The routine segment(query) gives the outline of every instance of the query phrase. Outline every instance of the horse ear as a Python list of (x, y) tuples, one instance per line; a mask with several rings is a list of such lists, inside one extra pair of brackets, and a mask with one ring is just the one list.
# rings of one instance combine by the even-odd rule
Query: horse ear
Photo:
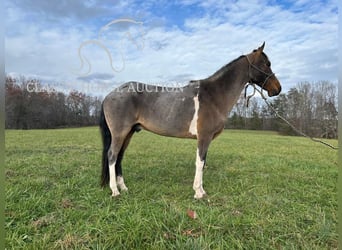
[(258, 52), (261, 52), (259, 53), (263, 52), (264, 46), (265, 46), (265, 42), (263, 42), (263, 44), (258, 48)]

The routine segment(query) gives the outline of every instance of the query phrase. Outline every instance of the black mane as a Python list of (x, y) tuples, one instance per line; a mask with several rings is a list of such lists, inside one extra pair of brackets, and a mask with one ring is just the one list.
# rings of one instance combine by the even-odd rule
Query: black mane
[(222, 67), (213, 74), (205, 79), (206, 80), (214, 80), (221, 77), (223, 75), (228, 71), (232, 64), (233, 64), (237, 61), (241, 59), (245, 55), (241, 55), (241, 56), (233, 60), (227, 64)]

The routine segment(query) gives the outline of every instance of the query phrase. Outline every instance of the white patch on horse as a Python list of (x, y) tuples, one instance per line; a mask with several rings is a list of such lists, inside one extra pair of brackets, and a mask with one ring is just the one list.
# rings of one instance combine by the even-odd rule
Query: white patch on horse
[(197, 124), (198, 116), (199, 104), (198, 95), (193, 98), (194, 102), (194, 107), (195, 111), (194, 112), (193, 119), (191, 121), (189, 128), (189, 132), (193, 135), (197, 135)]
[(199, 155), (199, 151), (197, 148), (196, 161), (196, 170), (195, 177), (193, 185), (193, 188), (195, 192), (194, 198), (197, 199), (201, 199), (206, 193), (203, 188), (203, 184), (202, 181), (204, 164), (205, 162), (201, 160)]
[(124, 182), (124, 180), (122, 176), (117, 176), (117, 180), (116, 178), (117, 184), (118, 186), (121, 191), (128, 191), (128, 189)]
[(120, 192), (118, 190), (116, 181), (115, 164), (117, 162), (113, 162), (115, 163), (109, 165), (110, 182), (109, 183), (110, 187), (112, 191), (112, 196), (114, 197), (120, 195)]

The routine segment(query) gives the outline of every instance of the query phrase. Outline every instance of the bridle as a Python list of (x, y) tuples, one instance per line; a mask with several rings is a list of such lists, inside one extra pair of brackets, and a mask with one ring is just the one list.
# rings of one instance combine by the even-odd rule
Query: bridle
[(254, 84), (251, 76), (251, 67), (252, 67), (258, 71), (266, 75), (267, 76), (264, 81), (261, 87), (263, 90), (263, 88), (267, 82), (270, 77), (274, 76), (274, 73), (269, 74), (266, 72), (262, 70), (253, 64), (251, 62), (248, 56), (249, 55), (245, 55), (245, 57), (246, 57), (249, 64), (248, 77), (249, 75), (249, 84)]
[[(257, 84), (253, 82), (251, 75), (251, 67), (264, 74), (267, 76), (261, 86), (261, 91), (258, 90), (258, 91), (265, 100), (265, 98), (263, 94), (263, 91), (264, 87), (267, 82), (269, 78), (275, 75), (272, 71), (271, 75), (256, 66), (253, 64), (251, 62), (248, 56), (249, 55), (245, 55), (249, 64), (248, 73), (249, 80), (245, 87), (245, 91), (244, 96), (246, 99), (246, 104), (248, 108), (250, 98), (254, 96), (257, 90), (255, 84)], [(253, 89), (253, 93), (251, 95), (247, 96), (247, 90), (250, 85), (252, 85)]]

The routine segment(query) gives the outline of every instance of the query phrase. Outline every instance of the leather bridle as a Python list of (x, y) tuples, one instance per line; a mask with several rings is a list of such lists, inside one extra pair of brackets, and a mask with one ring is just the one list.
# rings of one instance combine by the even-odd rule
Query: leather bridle
[(249, 64), (249, 69), (248, 73), (249, 79), (249, 83), (254, 84), (255, 84), (252, 79), (251, 74), (251, 67), (252, 67), (258, 71), (266, 75), (267, 76), (264, 81), (261, 87), (263, 89), (269, 78), (275, 75), (273, 72), (270, 74), (269, 74), (256, 66), (253, 64), (251, 62), (248, 56), (249, 55), (245, 55), (245, 57), (246, 57)]

